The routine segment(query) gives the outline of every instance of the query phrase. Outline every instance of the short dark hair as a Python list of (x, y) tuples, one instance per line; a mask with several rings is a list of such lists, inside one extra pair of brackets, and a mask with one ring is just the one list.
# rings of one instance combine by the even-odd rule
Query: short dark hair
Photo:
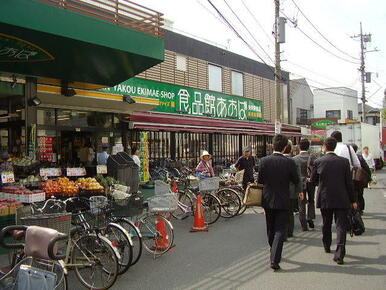
[(351, 146), (354, 150), (356, 153), (358, 149), (358, 146), (355, 144), (351, 144)]
[(138, 148), (134, 146), (134, 147), (131, 148), (131, 154), (134, 155), (138, 149)]
[(337, 140), (336, 139), (332, 137), (329, 137), (325, 139), (324, 144), (327, 150), (330, 151), (334, 151), (336, 147), (337, 143)]
[(310, 141), (307, 139), (301, 139), (299, 143), (299, 147), (301, 151), (307, 151), (309, 149), (310, 145)]
[(288, 138), (286, 136), (279, 134), (277, 134), (273, 139), (273, 143), (274, 151), (277, 151), (282, 152), (284, 149), (288, 144)]
[(332, 131), (331, 137), (335, 139), (336, 139), (337, 142), (342, 142), (342, 133), (339, 131), (334, 131), (333, 133)]
[(290, 142), (289, 141), (286, 147), (285, 146), (284, 154), (290, 154), (292, 150), (292, 146)]

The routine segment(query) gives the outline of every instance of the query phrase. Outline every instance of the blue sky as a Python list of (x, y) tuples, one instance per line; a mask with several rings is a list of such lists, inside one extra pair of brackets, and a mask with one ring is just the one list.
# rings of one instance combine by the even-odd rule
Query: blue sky
[[(291, 78), (306, 77), (313, 87), (322, 87), (345, 86), (360, 91), (360, 75), (358, 71), (359, 65), (342, 60), (323, 50), (308, 39), (300, 32), (299, 28), (321, 45), (331, 52), (345, 59), (356, 62), (352, 57), (359, 57), (360, 47), (359, 42), (349, 37), (359, 33), (359, 24), (362, 20), (363, 32), (372, 34), (372, 42), (368, 46), (368, 50), (373, 50), (376, 46), (380, 52), (370, 52), (366, 54), (366, 70), (372, 72), (373, 82), (366, 86), (370, 106), (381, 107), (386, 85), (386, 39), (385, 35), (386, 25), (386, 0), (294, 0), (302, 11), (328, 40), (341, 50), (349, 55), (343, 54), (322, 38), (313, 28), (295, 6), (292, 0), (281, 0), (281, 5), (284, 15), (297, 21), (298, 29), (290, 21), (286, 27), (286, 42), (282, 47), (282, 67), (292, 73)], [(174, 28), (213, 42), (228, 48), (233, 51), (254, 59), (258, 59), (234, 34), (231, 30), (224, 25), (206, 0), (142, 0), (140, 4), (164, 13), (164, 17), (172, 21)], [(248, 28), (260, 45), (273, 60), (274, 48), (271, 35), (274, 21), (274, 0), (226, 0), (231, 7)], [(245, 38), (255, 47), (255, 51), (269, 64), (273, 64), (266, 54), (262, 51), (228, 8), (224, 0), (211, 0)], [(252, 18), (251, 14), (257, 19), (258, 23)]]

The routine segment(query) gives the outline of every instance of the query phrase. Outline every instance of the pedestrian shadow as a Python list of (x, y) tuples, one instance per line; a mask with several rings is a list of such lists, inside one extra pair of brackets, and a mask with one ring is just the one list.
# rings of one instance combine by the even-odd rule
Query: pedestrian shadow
[[(310, 263), (302, 262), (291, 260), (287, 258), (282, 261), (296, 266), (296, 268), (288, 269), (284, 269), (283, 272), (288, 273), (314, 272), (325, 273), (342, 274), (357, 275), (382, 276), (386, 275), (386, 269), (379, 269), (379, 266), (385, 266), (386, 256), (382, 255), (376, 258), (371, 258), (367, 257), (346, 255), (345, 260), (345, 265), (339, 266), (335, 264), (332, 260), (332, 254), (331, 257), (331, 265), (322, 264), (318, 263)], [(354, 259), (354, 261), (346, 261), (349, 259)], [(368, 265), (373, 265), (378, 267), (372, 267)]]
[(386, 235), (386, 229), (378, 229), (370, 228), (366, 227), (366, 224), (365, 227), (365, 232), (361, 235), (364, 236), (371, 236)]
[[(306, 236), (296, 236), (295, 238), (291, 239), (288, 240), (288, 243), (293, 243), (297, 244), (302, 245), (321, 247), (322, 245), (322, 240), (320, 236), (316, 237)], [(347, 234), (347, 244), (355, 246), (356, 245), (377, 245), (380, 243), (376, 242), (358, 240), (359, 238), (355, 240), (348, 235), (350, 234)], [(366, 231), (363, 235), (364, 237), (367, 233), (367, 229)]]
[(374, 219), (382, 221), (386, 221), (386, 214), (382, 213), (374, 213), (370, 212), (372, 213), (365, 212), (363, 216), (362, 215), (362, 220), (363, 218), (364, 222), (369, 219)]

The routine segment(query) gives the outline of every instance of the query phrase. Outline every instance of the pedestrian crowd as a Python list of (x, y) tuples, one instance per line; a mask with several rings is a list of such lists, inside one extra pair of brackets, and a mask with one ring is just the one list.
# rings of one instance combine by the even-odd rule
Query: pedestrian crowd
[[(297, 147), (293, 146), (291, 141), (286, 136), (279, 134), (273, 138), (273, 154), (262, 158), (258, 165), (258, 173), (257, 184), (263, 187), (262, 200), (266, 221), (266, 228), (268, 241), (270, 248), (270, 267), (275, 271), (280, 269), (280, 263), (282, 255), (283, 243), (294, 235), (295, 213), (298, 213), (301, 231), (308, 231), (315, 228), (315, 208), (319, 208), (322, 216), (322, 244), (325, 252), (330, 254), (332, 242), (332, 223), (334, 218), (336, 229), (336, 247), (333, 260), (340, 265), (344, 264), (346, 237), (349, 223), (348, 216), (350, 210), (358, 210), (362, 215), (365, 208), (365, 201), (363, 196), (364, 188), (370, 187), (371, 177), (375, 170), (374, 161), (368, 147), (364, 147), (362, 154), (357, 154), (358, 145), (342, 143), (342, 132), (335, 131), (324, 142), (322, 149), (324, 155), (319, 158), (310, 152), (310, 143), (308, 139), (301, 139)], [(243, 154), (236, 162), (234, 166), (239, 171), (244, 170), (242, 185), (245, 191), (249, 184), (254, 182), (255, 159), (251, 155), (252, 148), (248, 146), (243, 149)], [(196, 175), (201, 178), (213, 177), (214, 173), (209, 152), (203, 151), (201, 155), (201, 160), (196, 168)], [(315, 199), (316, 187), (317, 194)]]

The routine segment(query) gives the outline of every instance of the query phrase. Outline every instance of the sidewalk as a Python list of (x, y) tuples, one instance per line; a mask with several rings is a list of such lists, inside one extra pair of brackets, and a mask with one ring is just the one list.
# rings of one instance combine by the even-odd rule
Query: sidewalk
[[(366, 232), (361, 236), (348, 237), (346, 250), (345, 265), (340, 266), (332, 261), (333, 253), (329, 254), (324, 253), (321, 241), (321, 219), (319, 209), (315, 231), (300, 232), (298, 226), (294, 237), (287, 242), (283, 251), (282, 268), (281, 272), (274, 272), (268, 268), (268, 248), (256, 252), (226, 267), (207, 274), (205, 278), (187, 288), (181, 287), (180, 289), (305, 289), (318, 289), (361, 290), (365, 289), (377, 290), (386, 289), (386, 170), (378, 172), (379, 183), (370, 190), (365, 191), (366, 209), (363, 219), (366, 227)], [(335, 245), (333, 240), (332, 250)], [(332, 237), (335, 239), (335, 232)]]

